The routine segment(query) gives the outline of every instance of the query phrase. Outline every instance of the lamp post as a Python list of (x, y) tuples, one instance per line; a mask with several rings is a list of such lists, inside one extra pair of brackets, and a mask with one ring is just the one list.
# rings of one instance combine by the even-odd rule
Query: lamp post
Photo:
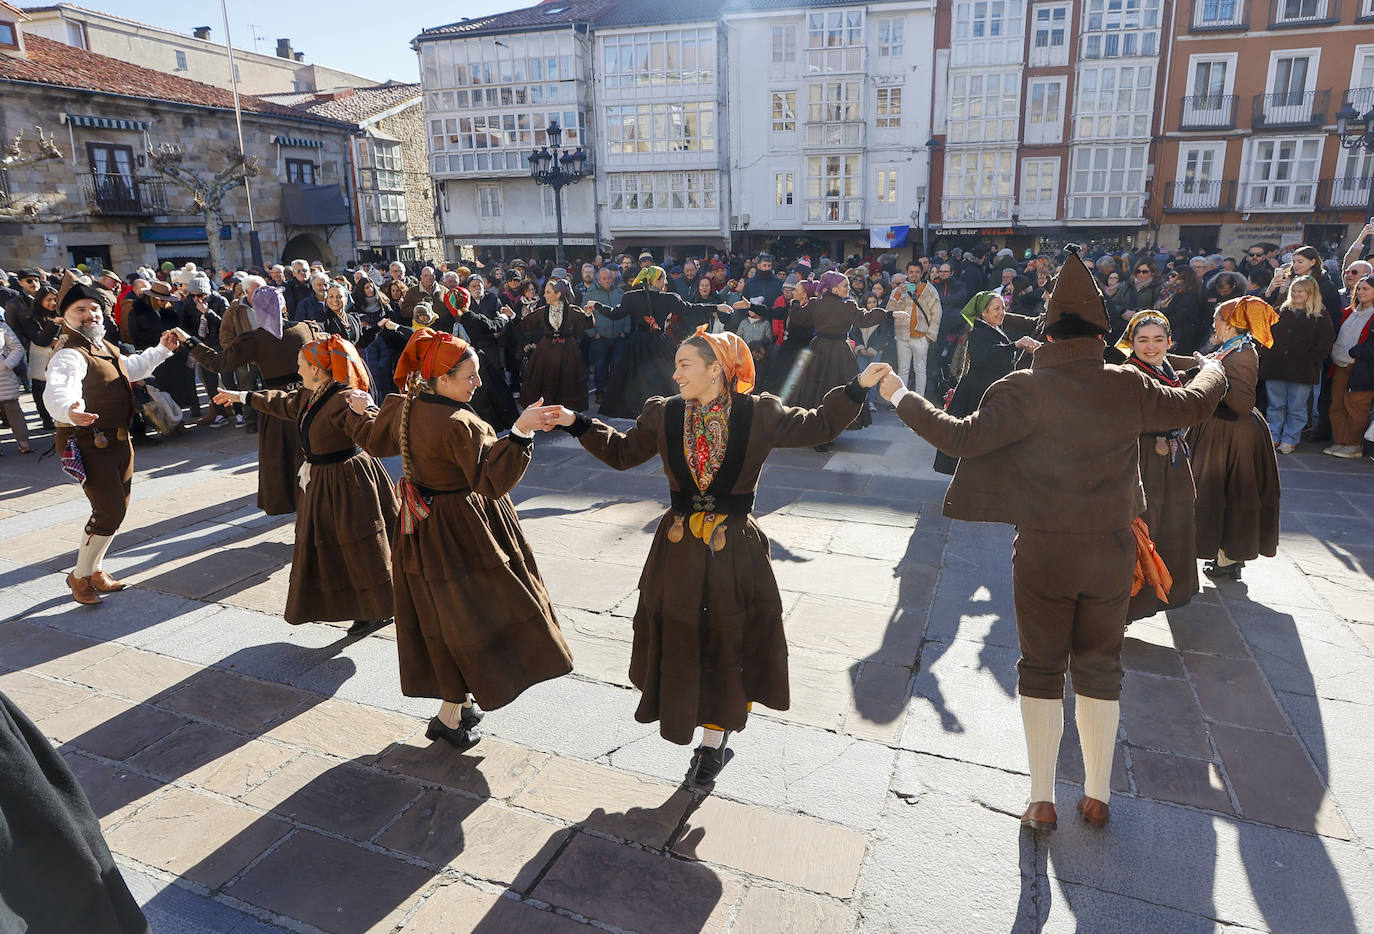
[[(1361, 116), (1351, 101), (1347, 99), (1346, 104), (1336, 113), (1337, 127), (1337, 134), (1342, 148), (1355, 151), (1363, 150), (1374, 153), (1374, 106)], [(1374, 218), (1374, 174), (1368, 180), (1370, 191), (1365, 219)]]
[(554, 189), (557, 232), (556, 261), (559, 266), (566, 266), (564, 242), (561, 191), (566, 186), (580, 181), (589, 174), (586, 164), (587, 154), (581, 146), (572, 151), (565, 150), (561, 144), (562, 129), (557, 121), (551, 121), (547, 129), (549, 146), (533, 151), (527, 158), (530, 164), (531, 176), (536, 184), (550, 186)]
[(919, 224), (921, 231), (921, 247), (923, 255), (929, 255), (928, 238), (928, 228), (924, 221), (924, 213), (923, 209), (927, 194), (927, 186), (921, 185), (916, 188), (917, 211), (912, 214), (913, 224)]

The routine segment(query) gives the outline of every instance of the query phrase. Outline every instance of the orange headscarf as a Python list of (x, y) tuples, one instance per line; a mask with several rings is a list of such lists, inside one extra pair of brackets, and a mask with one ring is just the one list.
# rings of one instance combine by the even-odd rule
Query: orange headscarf
[(306, 344), (301, 350), (307, 361), (331, 374), (334, 381), (357, 390), (368, 391), (370, 387), (369, 373), (353, 344), (338, 335), (332, 335)]
[(1232, 326), (1246, 330), (1255, 341), (1267, 348), (1272, 347), (1274, 342), (1271, 329), (1278, 319), (1277, 313), (1267, 302), (1255, 296), (1242, 296), (1222, 303), (1218, 307), (1224, 321)]
[(735, 391), (747, 395), (755, 384), (756, 375), (753, 355), (746, 341), (733, 332), (709, 333), (705, 324), (697, 328), (694, 336), (700, 337), (708, 342), (723, 370), (727, 383), (733, 383)]
[(400, 357), (394, 376), (396, 385), (404, 389), (411, 375), (417, 371), (423, 379), (430, 379), (448, 372), (470, 353), (476, 354), (468, 343), (452, 335), (423, 327), (415, 330)]

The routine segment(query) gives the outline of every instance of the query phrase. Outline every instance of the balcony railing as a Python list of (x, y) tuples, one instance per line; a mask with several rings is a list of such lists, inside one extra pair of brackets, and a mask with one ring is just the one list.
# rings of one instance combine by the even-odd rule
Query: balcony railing
[(1270, 182), (1250, 182), (1242, 185), (1237, 207), (1240, 212), (1254, 212), (1275, 211), (1294, 212), (1315, 209), (1317, 184), (1316, 179)]
[(858, 198), (827, 197), (820, 199), (807, 200), (807, 223), (814, 224), (858, 224), (862, 212), (863, 200)]
[(1330, 97), (1329, 89), (1309, 92), (1285, 92), (1255, 95), (1252, 116), (1253, 129), (1301, 126), (1313, 126), (1325, 123)]
[(154, 216), (168, 213), (164, 179), (157, 176), (130, 176), (117, 173), (91, 173), (78, 176), (88, 211), (93, 214), (117, 216)]
[(1010, 223), (1015, 204), (1014, 199), (1010, 197), (990, 197), (951, 198), (943, 199), (941, 206), (941, 217), (944, 224), (994, 223)]
[(1249, 29), (1249, 18), (1246, 0), (1193, 0), (1192, 14), (1189, 27), (1191, 32), (1226, 31), (1241, 31)]
[(1201, 129), (1234, 129), (1236, 125), (1236, 116), (1238, 95), (1230, 94), (1196, 94), (1183, 97), (1179, 126), (1180, 130)]
[(1236, 185), (1234, 181), (1217, 180), (1213, 181), (1185, 180), (1168, 183), (1165, 190), (1165, 210), (1174, 212), (1213, 211), (1229, 210), (1234, 203)]
[(1321, 180), (1318, 185), (1317, 200), (1318, 206), (1328, 209), (1364, 208), (1369, 202), (1371, 182), (1371, 178), (1341, 177)]
[(1346, 91), (1342, 103), (1349, 103), (1362, 116), (1374, 107), (1374, 87), (1369, 88), (1353, 88)]
[(1302, 27), (1340, 22), (1339, 0), (1271, 0), (1269, 28)]
[(806, 73), (810, 75), (861, 72), (866, 70), (866, 48), (862, 45), (836, 48), (809, 49), (805, 50)]
[(866, 123), (859, 121), (820, 123), (806, 123), (806, 147), (839, 147), (856, 148), (864, 145)]

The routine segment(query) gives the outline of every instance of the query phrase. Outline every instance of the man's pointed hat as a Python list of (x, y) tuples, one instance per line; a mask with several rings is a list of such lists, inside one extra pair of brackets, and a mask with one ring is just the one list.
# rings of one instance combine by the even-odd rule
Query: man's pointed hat
[(1047, 330), (1064, 319), (1077, 318), (1090, 330), (1095, 329), (1104, 334), (1110, 333), (1111, 329), (1103, 296), (1091, 272), (1079, 256), (1079, 246), (1071, 244), (1065, 247), (1067, 255), (1055, 281), (1053, 290), (1046, 302), (1046, 326)]

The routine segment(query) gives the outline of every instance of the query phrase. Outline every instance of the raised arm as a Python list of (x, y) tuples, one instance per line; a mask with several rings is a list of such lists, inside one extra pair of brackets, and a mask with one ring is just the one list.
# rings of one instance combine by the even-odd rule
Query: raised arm
[(259, 350), (255, 330), (237, 335), (229, 345), (218, 351), (198, 339), (192, 339), (190, 347), (190, 354), (195, 361), (206, 369), (218, 373), (228, 372), (246, 364), (255, 362)]
[(512, 434), (499, 438), (490, 426), (480, 420), (449, 419), (445, 440), (449, 455), (464, 473), (472, 490), (478, 494), (495, 500), (507, 494), (516, 486), (532, 459), (533, 439)]
[(1035, 394), (1029, 381), (1016, 379), (1015, 373), (995, 383), (987, 390), (975, 412), (966, 418), (956, 418), (933, 405), (917, 392), (907, 390), (897, 402), (897, 414), (905, 424), (921, 437), (945, 453), (960, 458), (983, 455), (1017, 442), (1033, 431), (1043, 407), (1027, 397)]
[[(1258, 374), (1258, 355), (1252, 350), (1231, 353), (1220, 362), (1225, 370), (1225, 375), (1229, 380), (1229, 387), (1225, 391), (1225, 395), (1220, 398), (1220, 402), (1239, 416), (1246, 416), (1255, 405)], [(1196, 384), (1196, 378), (1190, 386)]]
[(584, 415), (573, 413), (571, 421), (563, 427), (576, 438), (587, 451), (614, 469), (625, 470), (643, 464), (658, 454), (658, 439), (661, 434), (666, 400), (657, 396), (646, 401), (644, 408), (632, 427), (623, 433), (600, 421)]
[(308, 400), (311, 391), (301, 388), (294, 390), (263, 390), (246, 393), (246, 401), (256, 410), (272, 417), (295, 422)]
[[(1226, 390), (1226, 377), (1221, 367), (1213, 361), (1203, 367), (1185, 388), (1167, 387), (1141, 374), (1141, 416), (1144, 433), (1153, 433), (1191, 426), (1202, 422), (1214, 411)], [(1252, 381), (1250, 396), (1253, 403), (1254, 385)]]
[(816, 409), (786, 406), (775, 397), (766, 395), (759, 398), (758, 406), (773, 417), (773, 447), (812, 447), (832, 441), (844, 432), (858, 414), (867, 397), (867, 389), (861, 386), (858, 376), (843, 386), (830, 389)]
[(350, 409), (345, 421), (345, 430), (361, 448), (373, 456), (380, 457), (396, 456), (400, 453), (398, 426), (404, 397), (398, 394), (389, 394), (380, 407), (368, 406), (364, 412), (358, 412)]

